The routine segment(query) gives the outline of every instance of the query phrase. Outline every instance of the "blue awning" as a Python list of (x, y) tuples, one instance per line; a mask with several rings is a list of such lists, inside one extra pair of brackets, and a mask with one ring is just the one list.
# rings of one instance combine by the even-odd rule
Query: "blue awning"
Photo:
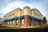
[(34, 20), (36, 20), (41, 21), (42, 19), (35, 17), (34, 16)]
[(23, 15), (19, 17), (21, 18), (19, 19), (24, 19), (24, 15)]
[(33, 17), (34, 16), (29, 16), (29, 19), (32, 19)]
[(7, 22), (7, 20), (3, 20), (3, 22)]
[(7, 21), (13, 21), (15, 19), (13, 18), (8, 18)]
[(2, 21), (5, 22), (5, 20)]
[(16, 15), (15, 20), (18, 20), (18, 17)]

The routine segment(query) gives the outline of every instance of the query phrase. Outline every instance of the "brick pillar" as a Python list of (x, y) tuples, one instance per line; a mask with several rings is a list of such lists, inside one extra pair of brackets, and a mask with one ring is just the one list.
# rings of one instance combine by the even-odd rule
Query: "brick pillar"
[(18, 27), (20, 27), (20, 17), (18, 17)]
[(24, 25), (27, 26), (28, 26), (29, 16), (28, 15), (24, 15)]
[(32, 25), (34, 25), (34, 19), (32, 19)]

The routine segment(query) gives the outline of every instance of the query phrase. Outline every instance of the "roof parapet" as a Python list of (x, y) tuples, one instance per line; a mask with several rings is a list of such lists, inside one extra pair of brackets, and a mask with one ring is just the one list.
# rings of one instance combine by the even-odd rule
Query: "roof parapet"
[(30, 9), (30, 7), (26, 6), (25, 5), (24, 10), (26, 8)]

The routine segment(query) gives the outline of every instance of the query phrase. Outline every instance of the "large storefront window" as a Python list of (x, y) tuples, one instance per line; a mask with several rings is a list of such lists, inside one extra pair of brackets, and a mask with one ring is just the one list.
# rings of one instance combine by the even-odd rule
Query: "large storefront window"
[(34, 25), (36, 25), (36, 20), (34, 20)]
[(8, 23), (9, 25), (9, 20)]
[(24, 24), (24, 19), (22, 19), (22, 24)]
[(10, 24), (13, 24), (13, 21), (10, 21)]
[(16, 20), (16, 25), (18, 25), (18, 20)]
[(41, 21), (39, 21), (39, 25), (41, 25)]
[(20, 27), (23, 23), (24, 25), (24, 19), (19, 19), (21, 20), (20, 23)]
[(34, 25), (39, 25), (40, 22), (35, 20), (34, 23)]
[(29, 25), (30, 27), (32, 23), (32, 19), (29, 19)]

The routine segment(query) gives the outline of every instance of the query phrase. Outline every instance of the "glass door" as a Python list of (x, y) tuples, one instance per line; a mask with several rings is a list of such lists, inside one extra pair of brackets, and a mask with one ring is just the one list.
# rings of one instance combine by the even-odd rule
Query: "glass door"
[(32, 19), (29, 19), (29, 25), (30, 27), (32, 23)]

